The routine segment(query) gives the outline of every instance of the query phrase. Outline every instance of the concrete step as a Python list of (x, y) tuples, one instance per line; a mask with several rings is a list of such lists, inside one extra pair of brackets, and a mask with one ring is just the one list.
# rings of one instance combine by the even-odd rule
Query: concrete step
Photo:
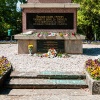
[(0, 94), (1, 95), (16, 96), (34, 96), (38, 95), (36, 96), (43, 95), (43, 96), (46, 95), (67, 95), (72, 96), (72, 95), (76, 96), (74, 95), (79, 96), (85, 96), (90, 94), (90, 92), (88, 88), (84, 88), (86, 89), (4, 89)]
[(46, 79), (86, 79), (86, 75), (84, 73), (74, 72), (64, 72), (50, 71), (36, 72), (21, 72), (13, 71), (10, 76), (12, 78), (30, 78), (34, 79), (32, 78), (43, 79), (41, 78)]
[(88, 86), (85, 81), (86, 80), (81, 80), (77, 79), (79, 80), (75, 80), (61, 79), (28, 79), (22, 78), (20, 79), (16, 78), (12, 78), (12, 79), (6, 82), (5, 86), (6, 88), (19, 89), (74, 89), (87, 88)]
[(85, 95), (82, 96), (78, 95), (80, 96), (76, 95), (71, 95), (73, 96), (65, 95), (53, 95), (53, 93), (49, 95), (37, 95), (33, 96), (35, 95), (31, 96), (12, 96), (4, 95), (0, 95), (0, 100), (100, 100), (100, 95), (87, 95), (83, 96)]
[(0, 95), (0, 100), (100, 100), (100, 96), (98, 95), (91, 95), (88, 89), (5, 89)]

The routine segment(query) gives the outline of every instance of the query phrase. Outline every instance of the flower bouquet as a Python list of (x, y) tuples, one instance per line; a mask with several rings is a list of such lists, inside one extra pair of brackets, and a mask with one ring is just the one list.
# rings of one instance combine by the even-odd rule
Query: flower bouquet
[(50, 48), (48, 51), (48, 53), (47, 53), (49, 58), (53, 58), (57, 56), (57, 52), (54, 48)]
[(33, 45), (28, 45), (29, 54), (32, 55), (33, 47)]

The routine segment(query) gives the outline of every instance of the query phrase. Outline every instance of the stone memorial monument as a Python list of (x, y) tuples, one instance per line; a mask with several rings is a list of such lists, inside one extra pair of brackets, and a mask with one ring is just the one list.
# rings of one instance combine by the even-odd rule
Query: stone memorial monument
[(78, 35), (76, 34), (77, 30), (77, 8), (81, 7), (80, 6), (79, 4), (74, 3), (73, 4), (71, 0), (28, 0), (27, 3), (23, 4), (21, 4), (22, 12), (22, 26), (23, 28), (22, 33), (18, 34), (14, 36), (18, 41), (18, 53), (21, 54), (27, 54), (28, 52), (28, 45), (33, 45), (33, 53), (40, 52), (46, 52), (51, 48), (55, 48), (58, 52), (62, 52), (75, 54), (79, 54), (83, 53), (82, 42), (83, 38), (84, 39), (86, 38), (82, 35)]

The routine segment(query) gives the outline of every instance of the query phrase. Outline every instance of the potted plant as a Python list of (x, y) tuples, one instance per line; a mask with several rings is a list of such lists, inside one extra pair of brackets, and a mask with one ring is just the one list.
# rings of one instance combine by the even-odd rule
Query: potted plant
[(100, 60), (99, 59), (91, 60), (93, 59), (89, 59), (85, 62), (85, 66), (86, 72), (85, 70), (86, 76), (86, 80), (90, 90), (92, 94), (100, 94)]
[(0, 56), (0, 86), (1, 88), (6, 78), (7, 76), (8, 78), (8, 75), (11, 71), (11, 67), (12, 69), (11, 65), (12, 64), (8, 61), (6, 57), (2, 56), (1, 58)]

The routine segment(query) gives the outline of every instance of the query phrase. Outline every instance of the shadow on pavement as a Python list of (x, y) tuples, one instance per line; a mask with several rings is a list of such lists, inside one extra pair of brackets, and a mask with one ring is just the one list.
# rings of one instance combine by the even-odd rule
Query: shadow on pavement
[(8, 95), (12, 89), (3, 89), (1, 90), (0, 91), (0, 95)]
[(86, 55), (92, 56), (96, 56), (100, 55), (100, 48), (83, 48), (83, 54)]

